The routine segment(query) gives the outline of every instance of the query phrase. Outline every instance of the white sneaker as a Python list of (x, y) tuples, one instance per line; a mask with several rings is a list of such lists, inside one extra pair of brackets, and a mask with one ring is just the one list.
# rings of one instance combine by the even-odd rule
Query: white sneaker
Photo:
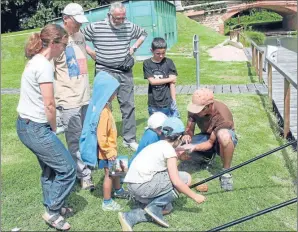
[(102, 207), (103, 211), (119, 211), (123, 210), (121, 206), (116, 202), (112, 200), (111, 201), (111, 202), (107, 204), (106, 205), (103, 201), (102, 203)]
[(134, 141), (129, 143), (125, 141), (123, 141), (123, 146), (129, 148), (134, 151), (136, 151), (138, 148), (138, 144)]

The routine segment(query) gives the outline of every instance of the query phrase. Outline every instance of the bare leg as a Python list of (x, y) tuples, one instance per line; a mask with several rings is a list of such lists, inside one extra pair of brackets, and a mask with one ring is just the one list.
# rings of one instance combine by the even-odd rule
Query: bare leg
[(107, 200), (111, 199), (112, 185), (112, 179), (109, 175), (109, 170), (108, 168), (104, 168), (105, 172), (105, 174), (103, 186), (103, 195), (105, 200)]
[(233, 156), (234, 150), (234, 145), (230, 134), (228, 130), (226, 129), (222, 129), (218, 131), (217, 135), (220, 148), (220, 154), (223, 164), (223, 168), (226, 169), (230, 168)]

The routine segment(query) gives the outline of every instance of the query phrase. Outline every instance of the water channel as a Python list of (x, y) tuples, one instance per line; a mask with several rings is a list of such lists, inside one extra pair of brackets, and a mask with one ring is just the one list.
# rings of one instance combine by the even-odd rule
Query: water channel
[(265, 41), (265, 45), (269, 45), (278, 46), (278, 44), (277, 40), (279, 39), (280, 43), (280, 47), (281, 46), (287, 49), (288, 49), (297, 53), (297, 36), (293, 36), (281, 35), (279, 36), (267, 36)]

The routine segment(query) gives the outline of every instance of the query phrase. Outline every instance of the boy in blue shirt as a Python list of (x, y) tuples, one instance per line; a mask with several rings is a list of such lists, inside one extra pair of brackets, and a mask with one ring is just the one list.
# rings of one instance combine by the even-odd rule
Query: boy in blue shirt
[(164, 122), (167, 118), (167, 116), (163, 113), (159, 112), (155, 112), (157, 113), (153, 113), (149, 118), (147, 123), (148, 125), (139, 143), (138, 149), (137, 150), (133, 155), (130, 161), (129, 162), (129, 167), (133, 160), (139, 153), (141, 150), (151, 144), (156, 142), (160, 140), (161, 132), (161, 128)]

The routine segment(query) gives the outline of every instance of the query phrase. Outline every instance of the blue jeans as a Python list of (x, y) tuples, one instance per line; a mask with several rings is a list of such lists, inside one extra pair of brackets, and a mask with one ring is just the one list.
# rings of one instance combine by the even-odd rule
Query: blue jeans
[[(198, 134), (193, 136), (191, 142), (193, 144), (199, 144), (205, 142), (209, 140), (210, 134), (200, 133)], [(193, 153), (199, 153), (204, 154), (208, 156), (213, 155), (211, 154), (215, 153), (219, 154), (219, 144), (217, 138), (212, 148), (206, 151), (202, 151), (198, 152), (196, 151)], [(237, 146), (238, 140), (234, 130), (228, 130), (230, 135), (231, 135), (231, 138), (235, 148)]]
[(49, 124), (45, 123), (38, 123), (27, 119), (23, 119), (19, 117), (17, 121), (17, 133), (22, 143), (36, 155), (42, 170), (41, 177), (41, 183), (43, 195), (43, 203), (49, 213), (59, 213), (65, 202), (66, 197), (68, 196), (76, 180), (76, 165), (70, 153), (56, 135), (51, 130)]
[(157, 112), (161, 112), (165, 114), (166, 116), (170, 117), (172, 116), (172, 112), (170, 108), (171, 107), (158, 107), (148, 106), (148, 112), (150, 117), (153, 113)]

